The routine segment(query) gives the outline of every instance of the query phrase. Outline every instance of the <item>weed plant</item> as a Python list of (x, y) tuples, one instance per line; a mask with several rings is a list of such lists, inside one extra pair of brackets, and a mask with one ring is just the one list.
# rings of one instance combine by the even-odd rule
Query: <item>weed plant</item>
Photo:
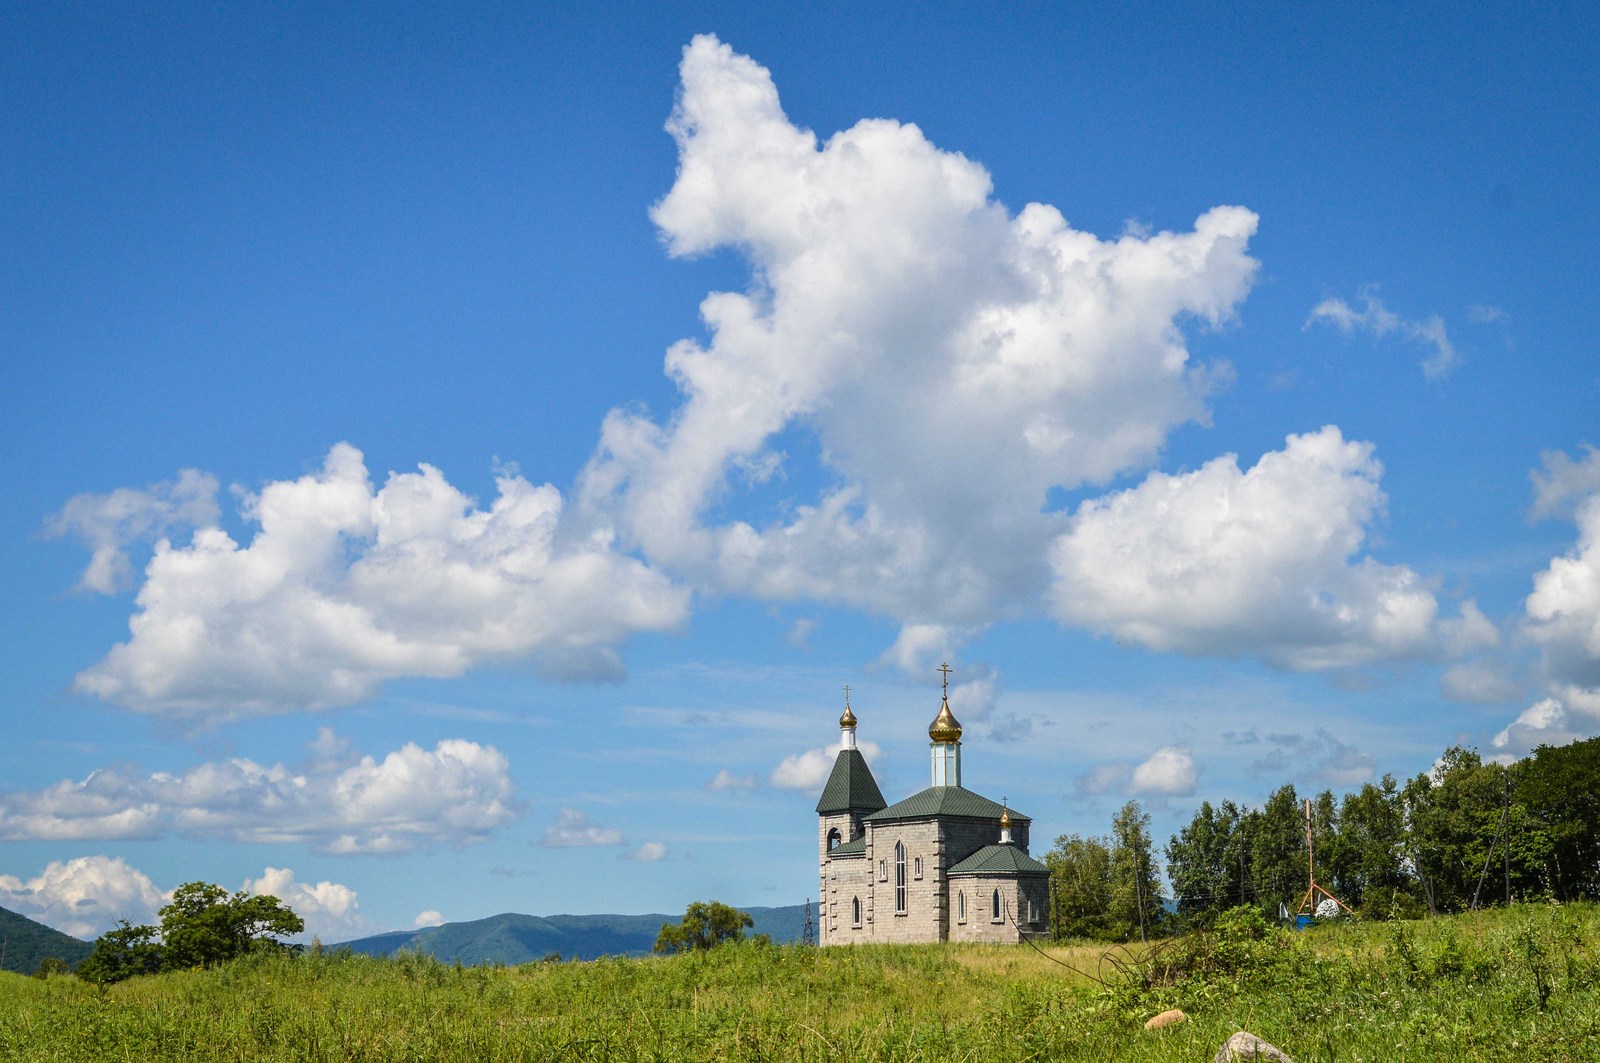
[[(890, 946), (814, 949), (739, 944), (674, 957), (464, 968), (413, 953), (386, 960), (315, 949), (303, 956), (253, 955), (219, 968), (139, 977), (102, 989), (68, 976), (0, 976), (0, 1060), (477, 1061), (522, 1060), (1204, 1060), (1236, 1029), (1249, 1028), (1300, 1060), (1600, 1060), (1600, 912), (1591, 906), (1525, 907), (1427, 921), (1328, 925), (1295, 934), (1243, 918), (1223, 921), (1210, 933), (1159, 944), (1132, 958), (1109, 984), (1096, 983), (1106, 945), (1036, 952), (1024, 947)], [(1191, 1020), (1155, 1033), (1143, 1030), (1144, 1019), (1170, 1006), (1185, 1009)]]

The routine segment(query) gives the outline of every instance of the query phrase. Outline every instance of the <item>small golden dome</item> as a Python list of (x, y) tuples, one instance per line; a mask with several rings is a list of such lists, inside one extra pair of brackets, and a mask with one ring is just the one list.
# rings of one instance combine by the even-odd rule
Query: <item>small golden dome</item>
[(839, 722), (841, 729), (855, 729), (857, 726), (857, 719), (847, 702), (843, 713), (840, 718)]
[(951, 711), (946, 697), (942, 702), (941, 708), (936, 718), (929, 727), (929, 736), (934, 742), (941, 743), (956, 742), (960, 740), (963, 729)]
[(1002, 815), (999, 821), (999, 825), (1002, 830), (1009, 830), (1012, 826), (1012, 819), (1008, 808), (1003, 808)]

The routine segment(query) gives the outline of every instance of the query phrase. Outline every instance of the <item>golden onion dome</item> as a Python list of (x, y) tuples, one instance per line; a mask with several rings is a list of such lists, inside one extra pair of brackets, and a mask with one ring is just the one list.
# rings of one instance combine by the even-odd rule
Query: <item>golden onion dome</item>
[(1003, 808), (1002, 815), (999, 821), (999, 825), (1002, 830), (1009, 830), (1012, 826), (1012, 819), (1008, 808)]
[(857, 719), (847, 702), (843, 713), (840, 718), (839, 722), (841, 729), (855, 729), (857, 726)]
[(962, 733), (962, 727), (951, 712), (947, 698), (942, 701), (941, 708), (936, 718), (929, 727), (929, 735), (932, 740), (939, 743), (956, 742), (960, 740)]

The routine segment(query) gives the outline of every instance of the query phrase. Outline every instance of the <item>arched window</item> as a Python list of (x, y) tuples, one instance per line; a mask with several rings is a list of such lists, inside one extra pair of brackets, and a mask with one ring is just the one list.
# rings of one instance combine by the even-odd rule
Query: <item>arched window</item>
[(992, 894), (992, 920), (997, 922), (1002, 920), (1001, 895), (997, 887)]
[(958, 891), (957, 904), (958, 923), (964, 923), (966, 920), (966, 908), (964, 891)]
[(861, 903), (859, 897), (852, 898), (852, 925), (858, 928), (861, 924)]
[(897, 842), (895, 849), (895, 908), (897, 913), (904, 914), (907, 909), (907, 884), (906, 851), (902, 842)]
[(827, 848), (830, 852), (841, 844), (842, 839), (840, 829), (834, 828), (828, 832), (827, 839)]

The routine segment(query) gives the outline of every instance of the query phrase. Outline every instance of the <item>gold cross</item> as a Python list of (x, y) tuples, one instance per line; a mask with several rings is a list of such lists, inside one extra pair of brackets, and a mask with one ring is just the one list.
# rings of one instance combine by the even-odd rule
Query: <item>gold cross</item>
[(948, 693), (948, 675), (952, 670), (946, 662), (941, 664), (937, 670), (943, 673), (943, 691), (946, 698)]

